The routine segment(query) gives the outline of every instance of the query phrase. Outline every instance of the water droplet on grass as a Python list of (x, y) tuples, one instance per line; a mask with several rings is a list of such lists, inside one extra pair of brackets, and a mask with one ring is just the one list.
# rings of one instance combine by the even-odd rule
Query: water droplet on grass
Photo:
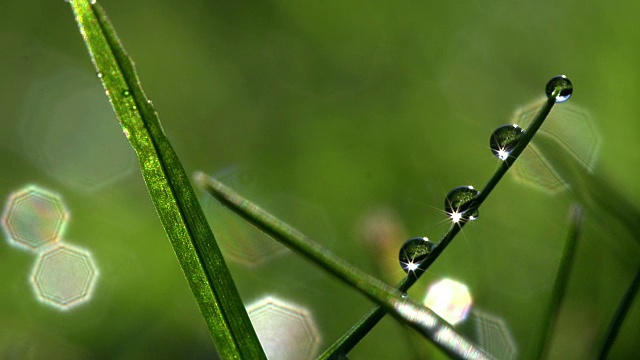
[(490, 140), (490, 146), (493, 153), (499, 159), (504, 161), (508, 158), (510, 154), (519, 142), (525, 132), (522, 128), (514, 124), (510, 124), (508, 125), (503, 125), (497, 128), (492, 134)]
[(547, 97), (550, 98), (556, 88), (561, 89), (559, 93), (556, 97), (556, 102), (564, 102), (568, 100), (572, 96), (573, 90), (573, 86), (570, 80), (564, 75), (560, 75), (552, 78), (547, 84), (545, 90)]
[(435, 245), (429, 241), (429, 239), (425, 237), (418, 237), (407, 240), (400, 249), (399, 258), (400, 264), (403, 270), (408, 273), (417, 270), (422, 262), (425, 260), (435, 247)]
[(131, 96), (131, 92), (128, 90), (124, 90), (123, 92), (123, 96), (127, 97)]
[(467, 211), (472, 203), (472, 201), (481, 193), (471, 186), (461, 186), (455, 188), (449, 192), (445, 199), (445, 211), (454, 223), (467, 220), (476, 220), (479, 215), (479, 211), (476, 209), (473, 213), (467, 214)]

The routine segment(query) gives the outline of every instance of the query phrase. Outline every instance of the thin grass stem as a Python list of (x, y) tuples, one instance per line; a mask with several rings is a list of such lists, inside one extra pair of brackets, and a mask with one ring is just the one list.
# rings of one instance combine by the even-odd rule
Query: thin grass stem
[(227, 186), (203, 173), (197, 173), (194, 178), (200, 186), (226, 206), (246, 220), (281, 243), (304, 257), (345, 283), (356, 289), (362, 294), (380, 306), (384, 312), (389, 312), (395, 317), (423, 335), (448, 355), (456, 358), (467, 359), (491, 359), (491, 356), (457, 333), (450, 325), (431, 310), (404, 296), (402, 292), (365, 273), (332, 253), (300, 232), (249, 201)]
[(635, 275), (620, 302), (611, 320), (606, 333), (607, 334), (598, 353), (598, 359), (606, 359), (610, 351), (614, 344), (620, 330), (634, 301), (640, 287), (640, 266), (636, 271)]
[(577, 204), (571, 207), (569, 219), (570, 227), (563, 253), (556, 275), (550, 300), (544, 318), (544, 322), (541, 329), (537, 348), (538, 352), (536, 359), (542, 359), (547, 357), (551, 342), (558, 318), (560, 308), (563, 302), (567, 287), (569, 277), (574, 261), (578, 240), (581, 235), (584, 213), (583, 208)]
[[(477, 210), (527, 146), (550, 112), (556, 102), (556, 98), (560, 89), (556, 89), (543, 105), (533, 121), (517, 145), (512, 151), (507, 159), (500, 164), (500, 166), (482, 190), (479, 195), (468, 208), (467, 213), (472, 213)], [(372, 310), (360, 320), (321, 355), (318, 359), (329, 359), (335, 356), (334, 354), (347, 354), (384, 317), (384, 310), (379, 307)], [(397, 286), (398, 290), (405, 292), (409, 290), (418, 279), (444, 251), (454, 238), (467, 223), (466, 220), (458, 223), (454, 223), (440, 241), (429, 256), (421, 263), (416, 271), (407, 275)], [(361, 337), (356, 340), (352, 337)]]

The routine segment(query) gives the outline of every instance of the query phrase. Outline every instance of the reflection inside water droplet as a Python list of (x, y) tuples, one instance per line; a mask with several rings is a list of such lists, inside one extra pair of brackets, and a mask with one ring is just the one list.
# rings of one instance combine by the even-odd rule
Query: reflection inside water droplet
[(514, 124), (504, 125), (497, 128), (492, 134), (490, 140), (490, 146), (493, 153), (499, 159), (503, 161), (507, 159), (513, 150), (517, 145), (525, 132), (522, 128)]
[(564, 102), (568, 100), (572, 96), (573, 90), (573, 86), (570, 80), (564, 75), (560, 75), (552, 78), (547, 84), (545, 90), (547, 97), (551, 98), (554, 91), (558, 88), (560, 91), (556, 98), (556, 102)]
[(479, 212), (477, 209), (468, 215), (467, 211), (475, 198), (481, 193), (471, 186), (461, 186), (455, 188), (449, 192), (445, 199), (444, 205), (445, 207), (445, 211), (454, 223), (467, 220), (475, 220), (479, 217)]
[(429, 241), (429, 239), (425, 237), (415, 237), (417, 238), (412, 238), (406, 241), (401, 248), (399, 254), (399, 261), (402, 268), (407, 273), (417, 271), (420, 265), (428, 256), (432, 252), (435, 247), (435, 245)]

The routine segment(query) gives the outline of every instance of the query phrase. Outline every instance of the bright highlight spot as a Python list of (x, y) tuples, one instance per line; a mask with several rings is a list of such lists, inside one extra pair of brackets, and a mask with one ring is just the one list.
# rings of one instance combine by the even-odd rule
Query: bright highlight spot
[(503, 359), (508, 360), (516, 358), (518, 351), (517, 346), (513, 338), (505, 321), (500, 318), (478, 310), (474, 310), (473, 314), (476, 324), (476, 328), (479, 345), (497, 359)]
[(472, 304), (472, 299), (467, 287), (462, 283), (446, 278), (431, 285), (427, 293), (424, 301), (424, 305), (431, 309), (450, 324), (454, 325), (466, 319), (469, 310)]
[(498, 158), (503, 161), (507, 159), (509, 155), (509, 151), (508, 153), (505, 149), (502, 148), (498, 150), (497, 155)]
[(453, 223), (459, 223), (462, 218), (462, 213), (455, 211), (450, 214), (450, 217)]
[(271, 297), (266, 297), (246, 307), (250, 318), (265, 352), (269, 359), (295, 360), (300, 359), (313, 359), (317, 353), (320, 340), (320, 336), (310, 312), (303, 307)]
[(44, 245), (56, 242), (61, 236), (70, 215), (65, 208), (59, 196), (36, 186), (28, 186), (10, 195), (2, 219), (3, 227), (11, 244), (35, 251)]
[(65, 310), (89, 300), (95, 285), (98, 273), (95, 263), (90, 253), (68, 245), (61, 245), (40, 254), (38, 258), (32, 274), (31, 281), (34, 290), (39, 300), (49, 305)]

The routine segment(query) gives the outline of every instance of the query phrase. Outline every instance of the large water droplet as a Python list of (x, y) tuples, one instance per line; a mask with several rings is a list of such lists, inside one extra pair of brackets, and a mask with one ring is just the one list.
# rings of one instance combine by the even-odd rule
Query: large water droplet
[(490, 146), (493, 154), (501, 160), (506, 160), (519, 142), (525, 132), (521, 127), (515, 124), (510, 124), (508, 125), (503, 125), (497, 128), (492, 134), (490, 140)]
[(568, 100), (571, 96), (573, 92), (573, 86), (570, 80), (564, 75), (560, 75), (552, 78), (547, 84), (545, 90), (547, 97), (550, 98), (555, 89), (559, 88), (560, 92), (556, 97), (556, 102), (564, 102)]
[(403, 270), (408, 273), (411, 272), (415, 272), (419, 267), (421, 263), (425, 260), (435, 247), (435, 245), (429, 241), (429, 239), (425, 237), (415, 237), (417, 238), (412, 238), (406, 241), (401, 248), (399, 254), (399, 258), (400, 264)]
[(467, 214), (467, 211), (475, 198), (481, 193), (471, 186), (461, 186), (455, 188), (449, 192), (445, 199), (445, 210), (446, 212), (454, 223), (467, 220), (475, 220), (479, 215), (479, 211), (476, 209), (473, 213)]

